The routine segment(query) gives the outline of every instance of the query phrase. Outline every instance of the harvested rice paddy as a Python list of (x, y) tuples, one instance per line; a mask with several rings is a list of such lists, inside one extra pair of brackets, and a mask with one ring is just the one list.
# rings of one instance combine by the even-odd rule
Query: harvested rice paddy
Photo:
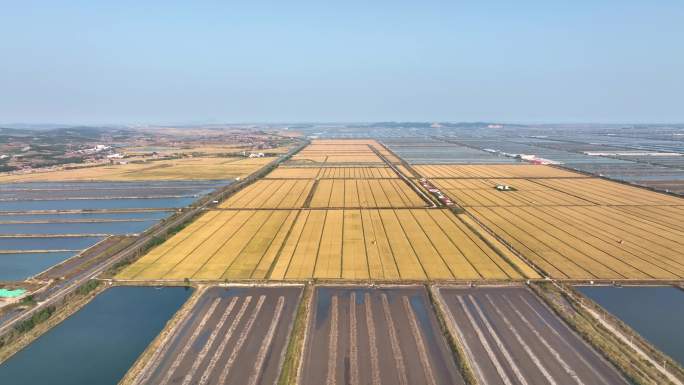
[(477, 207), (468, 209), (478, 220), (551, 276), (555, 278), (586, 279), (680, 279), (684, 277), (684, 256), (681, 251), (684, 247), (684, 208), (673, 206), (610, 207), (604, 206), (548, 206), (544, 207)]
[[(587, 197), (583, 198), (576, 195), (557, 190), (537, 182), (541, 179), (434, 179), (433, 184), (448, 195), (458, 204), (464, 207), (492, 207), (515, 206), (547, 206), (552, 205), (561, 206), (594, 205), (594, 201)], [(496, 189), (496, 185), (506, 185), (511, 187), (513, 191), (500, 191)]]
[(314, 140), (311, 144), (292, 157), (292, 161), (308, 163), (356, 163), (360, 164), (367, 163), (382, 163), (382, 159), (371, 149), (374, 148), (379, 151), (384, 150), (381, 145), (374, 140)]
[(303, 206), (310, 191), (314, 184), (312, 180), (259, 180), (236, 193), (218, 207), (223, 208), (299, 208)]
[(286, 209), (310, 207), (315, 208), (392, 208), (425, 207), (426, 203), (403, 180), (397, 179), (321, 179), (317, 181), (305, 179), (268, 179), (260, 180), (241, 190), (220, 205), (221, 209)]
[(558, 168), (542, 165), (535, 165), (520, 164), (516, 165), (416, 165), (412, 167), (425, 178), (579, 178), (586, 177), (580, 174)]
[(265, 177), (269, 179), (362, 179), (398, 178), (397, 174), (392, 171), (389, 167), (279, 167)]
[[(432, 182), (472, 215), (483, 225), (527, 259), (552, 277), (559, 279), (605, 279), (616, 280), (680, 279), (684, 277), (684, 256), (681, 252), (684, 242), (684, 199), (598, 178), (562, 176), (565, 171), (556, 168), (533, 165), (512, 166), (418, 166), (423, 174), (438, 176)], [(512, 191), (498, 191), (496, 185), (509, 185)]]
[(582, 179), (549, 179), (537, 180), (538, 183), (556, 190), (565, 192), (600, 205), (635, 205), (633, 206), (646, 205), (658, 206), (665, 205), (673, 205), (684, 206), (684, 199), (644, 189), (602, 179), (592, 178), (586, 178)]
[(198, 280), (250, 279), (301, 280), (315, 278), (335, 280), (451, 280), (520, 279), (537, 276), (530, 268), (513, 256), (502, 257), (486, 242), (448, 210), (412, 209), (339, 209), (335, 210), (233, 210), (208, 212), (183, 230), (121, 272), (117, 278), (129, 280), (182, 280), (186, 278)]
[(404, 181), (397, 179), (344, 179), (329, 179), (318, 181), (309, 206), (315, 208), (353, 208), (358, 207), (367, 208), (371, 207), (388, 208), (413, 207), (423, 207), (427, 205)]

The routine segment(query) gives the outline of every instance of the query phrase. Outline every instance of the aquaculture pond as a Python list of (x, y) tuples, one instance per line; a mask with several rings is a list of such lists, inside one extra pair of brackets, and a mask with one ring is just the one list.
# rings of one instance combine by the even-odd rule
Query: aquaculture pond
[(91, 210), (114, 209), (175, 208), (184, 207), (195, 201), (197, 197), (180, 197), (176, 198), (153, 198), (93, 199), (71, 199), (49, 200), (16, 200), (0, 201), (0, 211), (30, 211), (53, 210)]
[(75, 255), (76, 251), (69, 251), (67, 252), (26, 253), (0, 253), (0, 281), (17, 281), (24, 280), (41, 272), (56, 264), (57, 264)]
[(658, 348), (679, 362), (684, 365), (684, 333), (682, 333), (682, 320), (684, 320), (684, 291), (673, 287), (646, 287), (642, 286), (622, 287), (594, 287), (582, 286), (576, 288), (582, 293), (599, 304), (605, 309), (623, 321)]
[(107, 220), (160, 220), (172, 214), (171, 211), (127, 211), (122, 212), (83, 212), (61, 213), (45, 213), (23, 214), (0, 214), (0, 223), (31, 222), (45, 222), (84, 221)]
[(62, 223), (18, 223), (4, 224), (0, 223), (0, 234), (4, 235), (21, 234), (41, 235), (72, 234), (105, 234), (118, 235), (125, 234), (140, 233), (156, 223), (156, 220), (146, 221), (137, 221), (88, 222)]
[(138, 357), (161, 330), (171, 317), (192, 293), (191, 289), (176, 287), (157, 288), (153, 287), (114, 287), (97, 296), (91, 303), (2, 364), (0, 364), (0, 384), (22, 385), (26, 384), (77, 385), (116, 385)]
[(0, 250), (75, 250), (82, 250), (90, 247), (103, 239), (102, 237), (92, 237), (84, 236), (82, 237), (0, 237)]

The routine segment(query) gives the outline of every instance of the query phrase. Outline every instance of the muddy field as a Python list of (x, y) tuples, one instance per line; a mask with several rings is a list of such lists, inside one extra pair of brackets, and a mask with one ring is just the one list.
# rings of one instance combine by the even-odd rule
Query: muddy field
[(382, 384), (414, 385), (429, 384), (463, 384), (454, 359), (440, 330), (424, 289), (416, 286), (384, 288), (316, 287), (308, 327), (300, 381), (300, 385), (367, 384), (377, 385)]
[(529, 291), (522, 287), (494, 288), (452, 288), (442, 287), (437, 289), (441, 301), (446, 304), (448, 321), (469, 358), (471, 367), (479, 382), (485, 384), (628, 384), (618, 372), (575, 334)]
[(135, 384), (226, 384), (245, 385), (274, 384), (278, 378), (288, 339), (303, 287), (293, 287), (227, 288), (213, 287), (206, 291), (186, 318), (182, 321), (169, 339), (159, 347), (136, 380)]

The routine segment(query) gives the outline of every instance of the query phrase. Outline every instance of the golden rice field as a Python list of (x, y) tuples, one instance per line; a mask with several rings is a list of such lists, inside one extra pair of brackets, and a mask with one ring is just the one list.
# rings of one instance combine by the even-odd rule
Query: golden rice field
[[(648, 206), (655, 205), (684, 205), (684, 201), (681, 198), (598, 178), (513, 178), (486, 179), (454, 178), (439, 178), (431, 180), (433, 184), (452, 198), (455, 202), (464, 207), (534, 206), (552, 206), (597, 205), (613, 206), (626, 205)], [(516, 191), (498, 191), (495, 187), (500, 184), (504, 184), (512, 187)]]
[(314, 180), (288, 180), (284, 179), (274, 180), (263, 179), (255, 182), (242, 189), (220, 204), (219, 208), (225, 208), (238, 209), (245, 208), (302, 208), (314, 184)]
[(359, 164), (368, 163), (382, 163), (382, 161), (369, 146), (377, 148), (381, 147), (375, 140), (315, 140), (310, 144), (292, 157), (292, 161), (298, 162), (317, 163), (355, 163)]
[(318, 181), (309, 206), (313, 208), (391, 208), (414, 207), (425, 207), (426, 203), (403, 180), (397, 179), (322, 179)]
[(594, 178), (584, 178), (582, 179), (542, 179), (535, 181), (545, 186), (568, 193), (599, 205), (684, 205), (684, 199), (673, 196), (602, 179)]
[[(540, 182), (548, 179), (538, 179), (534, 180), (526, 179), (433, 179), (432, 183), (449, 196), (458, 204), (464, 207), (489, 207), (512, 206), (555, 206), (594, 205), (592, 201), (548, 187)], [(515, 191), (500, 191), (495, 188), (498, 184), (504, 184), (516, 189)], [(565, 181), (586, 180), (584, 179), (556, 179)]]
[(520, 165), (416, 165), (412, 167), (422, 176), (428, 178), (585, 178), (582, 174), (572, 172), (553, 167), (542, 165), (518, 164)]
[(521, 279), (525, 277), (537, 277), (534, 271), (514, 256), (508, 254), (505, 260), (465, 224), (449, 211), (422, 209), (340, 209), (336, 210), (246, 210), (210, 211), (120, 273), (116, 278), (135, 280), (165, 279), (180, 280), (186, 278), (202, 280), (247, 279), (300, 280), (312, 278), (355, 280), (438, 280)]
[(480, 221), (553, 278), (591, 279), (684, 279), (684, 208), (676, 206), (540, 206), (536, 207), (472, 207), (467, 209)]
[(0, 175), (0, 182), (60, 181), (109, 181), (174, 180), (222, 180), (248, 176), (276, 158), (232, 158), (210, 157), (197, 157), (168, 160), (149, 161), (140, 163), (131, 163), (120, 165), (111, 165), (91, 167), (83, 167), (67, 170), (60, 170), (22, 174), (8, 174)]
[[(534, 165), (502, 166), (418, 166), (423, 174), (436, 175), (432, 182), (477, 219), (481, 223), (526, 258), (553, 278), (564, 279), (684, 279), (684, 199), (597, 178), (584, 177), (570, 178), (559, 169)], [(517, 190), (501, 192), (495, 189), (496, 184), (507, 184)]]
[(398, 175), (388, 167), (377, 166), (379, 167), (279, 167), (267, 175), (266, 178), (271, 179), (314, 179), (318, 178), (325, 179), (370, 179), (393, 178), (398, 178)]
[[(402, 180), (396, 179), (321, 179), (317, 181), (309, 179), (265, 179), (259, 180), (242, 189), (220, 204), (218, 208), (227, 209), (288, 209), (309, 207), (314, 208), (392, 208), (425, 207), (426, 203)], [(306, 201), (311, 193), (310, 202)]]

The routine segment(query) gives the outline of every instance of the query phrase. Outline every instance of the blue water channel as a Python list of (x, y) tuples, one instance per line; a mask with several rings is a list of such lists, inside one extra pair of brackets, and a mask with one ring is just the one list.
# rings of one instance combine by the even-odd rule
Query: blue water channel
[(622, 287), (594, 287), (582, 286), (576, 288), (582, 293), (596, 302), (605, 309), (623, 321), (654, 345), (684, 366), (684, 334), (682, 330), (682, 320), (684, 320), (684, 291), (673, 287), (646, 287), (642, 286)]
[(163, 328), (166, 323), (192, 293), (191, 289), (176, 287), (157, 288), (153, 287), (113, 287), (98, 296), (81, 310), (0, 365), (0, 385), (31, 385), (40, 384), (63, 385), (116, 385), (147, 346)]

